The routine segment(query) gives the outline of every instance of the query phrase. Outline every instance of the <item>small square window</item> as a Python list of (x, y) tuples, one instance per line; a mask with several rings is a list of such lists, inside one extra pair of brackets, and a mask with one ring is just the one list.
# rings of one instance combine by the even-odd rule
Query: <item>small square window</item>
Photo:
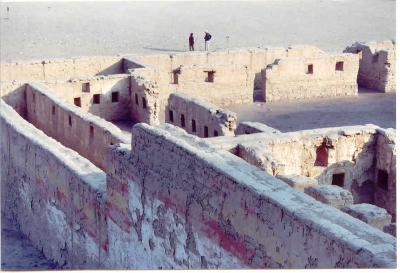
[(100, 104), (100, 94), (94, 94), (93, 97), (93, 104)]
[(308, 66), (307, 64), (307, 74), (313, 74), (313, 64), (309, 64)]
[(82, 86), (82, 92), (89, 93), (90, 91), (90, 84), (88, 81), (87, 83), (83, 83)]
[(79, 106), (77, 107), (81, 107), (81, 98), (79, 97), (75, 98), (74, 99), (74, 105)]
[(343, 187), (344, 185), (345, 173), (339, 173), (337, 174), (333, 174), (332, 179), (332, 185), (337, 185), (335, 186)]
[(339, 61), (337, 62), (336, 63), (335, 70), (338, 71), (343, 71), (344, 63), (343, 61)]
[(111, 99), (112, 103), (120, 101), (119, 100), (119, 92), (112, 92), (111, 97)]
[(207, 75), (206, 79), (204, 80), (207, 82), (214, 82), (215, 72), (216, 71), (206, 71)]

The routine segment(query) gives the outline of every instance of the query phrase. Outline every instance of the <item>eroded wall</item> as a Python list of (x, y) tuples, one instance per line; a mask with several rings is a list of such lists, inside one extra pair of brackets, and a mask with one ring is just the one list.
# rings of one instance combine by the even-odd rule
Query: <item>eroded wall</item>
[(23, 232), (37, 249), (41, 249), (46, 257), (68, 268), (98, 268), (104, 257), (104, 251), (100, 248), (107, 241), (106, 220), (103, 212), (106, 195), (106, 177), (105, 173), (74, 151), (65, 147), (36, 128), (21, 117), (9, 106), (1, 100), (0, 104), (1, 152), (1, 187), (2, 213), (7, 217), (16, 221)]
[(330, 55), (326, 54), (322, 54), (316, 57), (287, 58), (279, 59), (262, 70), (263, 97), (266, 102), (322, 97), (349, 96), (357, 95), (358, 91), (358, 87), (356, 82), (358, 70), (358, 59), (356, 55), (350, 54)]
[(165, 117), (166, 117), (165, 122), (173, 124), (186, 130), (188, 133), (196, 135), (200, 137), (212, 137), (229, 135), (233, 136), (236, 128), (237, 117), (235, 113), (225, 110), (203, 100), (186, 95), (182, 93), (172, 93), (168, 100), (168, 106), (166, 110)]
[(142, 124), (134, 126), (132, 148), (127, 145), (114, 148), (110, 154), (107, 187), (108, 193), (107, 210), (108, 214), (109, 254), (108, 265), (139, 268), (300, 268), (367, 267), (395, 267), (395, 239), (338, 210), (317, 202), (304, 194), (294, 190), (284, 183), (229, 153), (208, 147), (197, 138), (188, 136), (182, 130), (171, 134), (172, 128), (165, 130)]
[(394, 92), (396, 88), (396, 46), (394, 42), (390, 41), (384, 41), (382, 42), (355, 43), (344, 50), (346, 52), (357, 54), (359, 58), (358, 84), (364, 87), (377, 90), (384, 92)]
[(76, 151), (81, 155), (90, 160), (94, 164), (103, 170), (107, 168), (106, 154), (109, 145), (131, 141), (126, 139), (118, 127), (100, 118), (83, 111), (78, 107), (68, 104), (50, 92), (46, 87), (39, 84), (27, 84), (26, 92), (27, 108), (27, 120), (38, 128), (42, 130), (48, 135), (59, 141), (64, 145)]

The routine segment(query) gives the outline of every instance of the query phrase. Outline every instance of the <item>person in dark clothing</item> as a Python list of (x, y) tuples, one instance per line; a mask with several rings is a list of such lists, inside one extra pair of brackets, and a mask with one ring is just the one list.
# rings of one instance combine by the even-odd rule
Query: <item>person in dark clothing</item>
[(211, 38), (212, 37), (210, 33), (206, 32), (205, 33), (205, 38), (204, 36), (205, 44), (205, 51), (208, 51), (209, 49), (209, 45)]
[(190, 51), (194, 51), (194, 40), (193, 33), (190, 33), (189, 40), (189, 49)]

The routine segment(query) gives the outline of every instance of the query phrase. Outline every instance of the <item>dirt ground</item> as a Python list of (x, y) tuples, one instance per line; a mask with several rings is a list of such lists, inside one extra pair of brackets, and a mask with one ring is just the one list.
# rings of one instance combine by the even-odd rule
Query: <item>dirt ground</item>
[[(196, 41), (195, 50), (201, 49), (204, 31), (208, 30), (213, 36), (211, 46), (211, 50), (220, 50), (237, 47), (253, 47), (284, 46), (299, 44), (309, 44), (317, 46), (324, 50), (340, 52), (347, 46), (356, 41), (365, 41), (395, 39), (395, 0), (271, 0), (252, 2), (118, 2), (91, 2), (79, 3), (75, 2), (59, 3), (52, 2), (20, 3), (0, 3), (0, 57), (1, 61), (94, 55), (113, 55), (121, 53), (158, 53), (188, 51), (187, 39), (190, 32), (194, 33)], [(237, 112), (240, 120), (259, 121), (283, 131), (358, 124), (373, 123), (383, 127), (395, 127), (395, 94), (384, 94), (364, 92), (357, 97), (278, 103), (256, 103), (230, 107), (233, 111)], [(13, 223), (2, 222), (2, 232), (1, 253), (2, 269), (50, 269), (56, 267), (31, 246), (28, 239), (18, 231)]]

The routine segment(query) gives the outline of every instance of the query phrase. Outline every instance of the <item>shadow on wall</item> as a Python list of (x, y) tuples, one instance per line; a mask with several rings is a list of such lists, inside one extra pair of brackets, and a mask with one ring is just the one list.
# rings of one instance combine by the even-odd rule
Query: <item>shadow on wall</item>
[(14, 109), (19, 115), (25, 119), (27, 118), (26, 96), (26, 84), (23, 84), (7, 94), (1, 97), (4, 101)]
[(123, 74), (125, 73), (123, 69), (123, 59), (121, 58), (118, 62), (104, 69), (96, 74), (94, 75), (97, 76), (105, 76), (117, 74)]
[(155, 51), (168, 52), (186, 52), (185, 50), (173, 49), (157, 48), (149, 47), (145, 46), (147, 47), (143, 47), (143, 49), (151, 50)]

